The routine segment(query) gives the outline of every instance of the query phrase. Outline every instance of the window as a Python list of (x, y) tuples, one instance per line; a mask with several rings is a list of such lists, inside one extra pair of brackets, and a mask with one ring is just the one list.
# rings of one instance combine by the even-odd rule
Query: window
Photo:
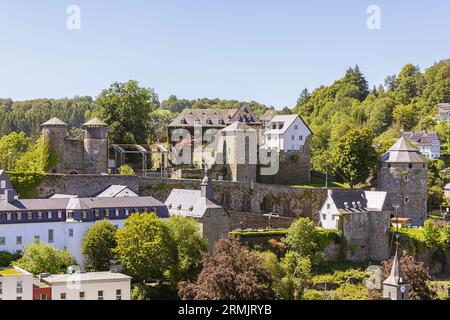
[(19, 212), (15, 215), (17, 216), (17, 220), (21, 220), (22, 218), (22, 214), (23, 213)]
[(327, 209), (330, 209), (331, 206), (328, 202), (327, 207)]
[(60, 296), (61, 301), (62, 300), (66, 300), (66, 293), (61, 293)]
[(408, 176), (405, 176), (404, 179), (406, 181), (408, 181)]
[(294, 129), (297, 130), (298, 128), (297, 124), (296, 126), (295, 124)]
[(17, 299), (18, 301), (23, 299), (21, 298), (23, 297), (16, 297), (16, 301)]
[(32, 212), (28, 212), (27, 215), (29, 220), (33, 219), (32, 218)]
[(388, 164), (388, 168), (391, 168), (391, 164)]
[(322, 220), (326, 220), (326, 214), (322, 214)]
[(80, 292), (79, 295), (80, 300), (84, 300), (85, 298), (85, 292)]
[(16, 292), (18, 294), (22, 294), (23, 292), (23, 282), (21, 281), (17, 281)]
[(6, 215), (7, 217), (7, 221), (11, 221), (11, 214), (9, 211)]
[(48, 219), (52, 219), (52, 212), (50, 211), (48, 211), (47, 214)]
[(99, 209), (95, 209), (95, 217), (99, 217), (100, 213)]
[(295, 136), (293, 134), (291, 137), (291, 140), (295, 140)]
[(0, 237), (0, 245), (6, 245), (6, 237)]
[(105, 217), (108, 217), (109, 219), (110, 214), (110, 210), (109, 209), (105, 209)]
[(126, 216), (129, 216), (129, 209), (125, 209)]
[(409, 163), (409, 168), (411, 169), (413, 167), (412, 163)]
[(98, 291), (98, 300), (103, 300), (104, 296), (103, 298), (103, 291)]
[(40, 240), (40, 236), (39, 235), (35, 235), (34, 238), (34, 242), (39, 242)]
[(38, 219), (42, 219), (42, 212), (39, 211), (37, 214), (38, 215)]
[(73, 211), (68, 211), (67, 214), (67, 219), (73, 219)]
[(301, 134), (299, 137), (300, 142), (301, 141), (303, 140), (303, 136)]
[(121, 297), (121, 290), (119, 289), (117, 290), (116, 291), (116, 300), (122, 300)]
[(333, 214), (332, 216), (332, 220), (334, 221), (335, 220), (335, 216)]
[(83, 210), (85, 211), (82, 211), (82, 213), (83, 219), (87, 219), (87, 211)]
[(23, 240), (22, 237), (23, 236), (16, 236), (16, 245), (22, 245)]
[(405, 197), (404, 201), (405, 201), (406, 204), (409, 200), (408, 197)]
[(69, 237), (73, 237), (74, 231), (73, 233), (73, 229), (69, 229), (68, 231), (68, 235)]
[(53, 243), (54, 241), (54, 231), (53, 229), (49, 229), (48, 232), (48, 241), (49, 243)]
[(62, 211), (58, 211), (58, 219), (61, 219), (62, 217)]
[(120, 210), (118, 209), (116, 209), (115, 212), (116, 217), (119, 217), (120, 213)]
[(0, 279), (0, 295), (2, 295), (2, 282)]

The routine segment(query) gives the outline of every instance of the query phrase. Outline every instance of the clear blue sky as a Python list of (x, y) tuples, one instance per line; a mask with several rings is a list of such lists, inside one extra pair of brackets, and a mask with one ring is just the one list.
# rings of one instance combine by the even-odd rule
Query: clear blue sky
[[(162, 100), (173, 94), (181, 98), (214, 98), (252, 100), (277, 107), (293, 106), (302, 88), (312, 89), (322, 84), (328, 84), (342, 75), (348, 66), (358, 64), (372, 86), (382, 82), (386, 75), (396, 73), (406, 63), (417, 64), (423, 69), (441, 59), (450, 57), (450, 0), (425, 1), (387, 0), (296, 1), (232, 0), (125, 1), (103, 0), (39, 0), (0, 0), (0, 97), (10, 97), (17, 100), (43, 97), (54, 98), (87, 95), (95, 96), (114, 81), (138, 80), (142, 85), (154, 87)], [(80, 5), (81, 13), (81, 30), (71, 31), (66, 28), (67, 7), (72, 4)], [(381, 8), (381, 30), (371, 31), (366, 27), (367, 7), (373, 3)]]

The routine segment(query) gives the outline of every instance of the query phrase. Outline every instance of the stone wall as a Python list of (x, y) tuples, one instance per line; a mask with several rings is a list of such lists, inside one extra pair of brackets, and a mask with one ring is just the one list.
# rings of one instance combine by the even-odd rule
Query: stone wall
[(270, 176), (263, 176), (259, 174), (261, 170), (258, 170), (258, 174), (257, 181), (263, 183), (291, 185), (300, 184), (305, 184), (309, 182), (311, 178), (311, 160), (310, 149), (311, 137), (309, 136), (306, 140), (300, 151), (285, 152), (281, 152), (278, 154), (279, 162), (279, 169), (277, 174)]
[[(285, 217), (295, 218), (302, 216), (310, 217), (317, 221), (318, 217), (315, 213), (319, 210), (328, 193), (324, 188), (296, 188), (285, 186), (260, 184), (256, 183), (244, 183), (225, 181), (216, 181), (213, 183), (215, 198), (228, 209), (232, 211), (258, 213), (256, 214), (275, 212)], [(126, 185), (143, 196), (152, 196), (164, 202), (173, 188), (190, 189), (200, 189), (200, 181), (173, 179), (162, 179), (154, 177), (125, 176), (113, 175), (71, 175), (49, 174), (37, 189), (38, 197), (47, 197), (55, 193), (76, 194), (82, 197), (89, 197), (114, 184)]]
[[(242, 229), (265, 229), (269, 227), (269, 217), (265, 216), (261, 214), (241, 212), (229, 211), (230, 217), (231, 215), (230, 228), (231, 230)], [(278, 229), (289, 228), (292, 223), (293, 223), (294, 219), (285, 217), (271, 217), (270, 220), (270, 227), (274, 229)]]

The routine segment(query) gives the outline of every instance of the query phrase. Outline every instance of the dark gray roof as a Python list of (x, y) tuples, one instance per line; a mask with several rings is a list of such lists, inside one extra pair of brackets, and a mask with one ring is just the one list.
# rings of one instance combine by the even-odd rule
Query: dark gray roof
[(387, 193), (382, 191), (349, 190), (332, 190), (331, 197), (339, 212), (344, 213), (359, 213), (369, 211), (381, 211), (385, 209), (385, 205), (386, 197)]
[(42, 126), (67, 126), (67, 124), (63, 121), (56, 117), (53, 118), (42, 124)]
[(381, 157), (381, 161), (385, 162), (408, 163), (426, 163), (428, 162), (425, 157), (421, 155), (418, 149), (409, 141), (403, 136)]
[(98, 118), (94, 118), (83, 124), (83, 127), (93, 126), (100, 127), (107, 127), (108, 125), (100, 119)]
[(412, 142), (420, 146), (424, 145), (428, 146), (432, 145), (433, 140), (434, 141), (439, 140), (438, 136), (436, 132), (405, 132), (401, 135), (407, 139)]
[(259, 119), (250, 109), (248, 105), (244, 105), (237, 109), (184, 109), (167, 127), (192, 127), (196, 124), (206, 127), (215, 127), (219, 128), (224, 127), (236, 121), (240, 121), (252, 125), (256, 125), (261, 123)]

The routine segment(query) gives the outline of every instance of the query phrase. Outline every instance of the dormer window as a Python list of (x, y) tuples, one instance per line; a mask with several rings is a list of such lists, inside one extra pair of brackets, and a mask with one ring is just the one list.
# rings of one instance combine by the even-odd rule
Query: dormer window
[(168, 206), (168, 209), (172, 209), (172, 204), (168, 204), (167, 208)]
[(108, 217), (110, 216), (110, 210), (109, 209), (105, 209), (105, 216)]
[(185, 118), (181, 119), (181, 124), (187, 124), (187, 122)]
[(87, 219), (87, 212), (88, 211), (84, 210), (83, 209), (82, 214), (83, 219)]
[(194, 206), (190, 206), (189, 208), (189, 212), (190, 210), (192, 212), (194, 208)]
[(58, 211), (58, 219), (61, 219), (62, 217), (62, 211)]
[(11, 221), (11, 214), (9, 211), (6, 215), (7, 217), (7, 221)]
[(37, 213), (39, 221), (41, 218), (42, 220), (42, 212), (38, 211), (40, 212)]
[(29, 220), (33, 219), (32, 218), (32, 212), (28, 212), (27, 215)]
[(272, 129), (276, 129), (276, 124), (273, 124), (272, 127)]
[(202, 123), (200, 119), (196, 119), (195, 122), (195, 124), (201, 124)]
[(344, 206), (345, 210), (348, 210), (349, 209), (349, 205), (348, 202), (344, 202)]
[(73, 219), (73, 212), (72, 211), (68, 211), (67, 214), (67, 219)]
[(100, 213), (100, 210), (99, 209), (95, 209), (95, 217), (99, 217)]
[(212, 125), (213, 124), (212, 120), (208, 118), (206, 121), (206, 122), (208, 125)]
[(16, 216), (17, 216), (17, 220), (21, 220), (22, 218), (22, 213), (20, 212), (18, 212)]
[(223, 119), (219, 119), (219, 124), (224, 125), (225, 123)]
[(120, 210), (118, 209), (116, 209), (115, 212), (116, 217), (119, 217), (120, 213)]
[(181, 210), (182, 206), (181, 204), (179, 205), (178, 205), (177, 209), (180, 210)]
[(52, 219), (52, 212), (50, 211), (48, 211), (47, 214), (48, 219)]

